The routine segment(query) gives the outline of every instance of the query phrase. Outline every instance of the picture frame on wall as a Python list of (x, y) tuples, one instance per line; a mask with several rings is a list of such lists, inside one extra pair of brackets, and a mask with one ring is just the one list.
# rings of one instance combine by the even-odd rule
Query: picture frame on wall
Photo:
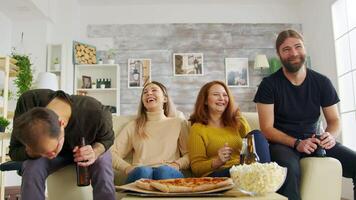
[(203, 76), (204, 74), (203, 61), (203, 53), (174, 53), (173, 56), (173, 68), (174, 76)]
[(230, 87), (248, 87), (249, 85), (249, 77), (248, 62), (248, 58), (225, 58), (225, 64), (226, 80), (226, 84)]
[(82, 88), (88, 89), (92, 88), (92, 86), (91, 77), (89, 76), (82, 76)]
[(96, 47), (88, 44), (80, 43), (82, 42), (73, 41), (73, 64), (95, 64), (97, 63), (96, 56)]
[(141, 58), (137, 59), (128, 59), (128, 88), (142, 88), (146, 82), (151, 81), (151, 59)]

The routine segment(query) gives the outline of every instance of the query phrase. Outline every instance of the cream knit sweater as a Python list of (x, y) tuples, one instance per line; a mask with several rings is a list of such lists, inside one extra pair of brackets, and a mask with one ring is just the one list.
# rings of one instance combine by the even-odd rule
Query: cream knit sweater
[[(189, 131), (187, 121), (179, 118), (170, 118), (165, 116), (163, 110), (156, 112), (147, 112), (147, 116), (148, 120), (145, 126), (145, 132), (148, 136), (148, 138), (142, 138), (135, 132), (135, 120), (130, 122), (129, 124), (125, 126), (119, 135), (115, 140), (112, 151), (113, 155), (113, 164), (114, 168), (123, 171), (130, 166), (150, 166), (154, 167), (163, 165), (168, 163), (175, 162), (179, 164), (181, 169), (187, 169), (189, 166), (189, 160), (187, 147), (188, 131)], [(133, 160), (132, 164), (128, 163), (124, 159), (131, 151), (133, 154)]]

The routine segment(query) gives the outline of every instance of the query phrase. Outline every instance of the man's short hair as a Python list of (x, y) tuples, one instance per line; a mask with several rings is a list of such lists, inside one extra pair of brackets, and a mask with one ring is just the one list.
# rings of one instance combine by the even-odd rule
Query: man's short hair
[(35, 107), (20, 116), (16, 119), (15, 118), (13, 135), (23, 144), (28, 145), (31, 149), (36, 149), (39, 147), (41, 140), (39, 139), (45, 136), (51, 138), (58, 138), (60, 134), (60, 128), (58, 115), (53, 111), (49, 109), (41, 107)]
[(279, 33), (279, 34), (276, 40), (276, 50), (279, 55), (279, 48), (281, 45), (286, 39), (291, 37), (299, 39), (303, 42), (304, 42), (303, 36), (301, 34), (294, 30), (290, 29), (289, 30), (285, 30)]

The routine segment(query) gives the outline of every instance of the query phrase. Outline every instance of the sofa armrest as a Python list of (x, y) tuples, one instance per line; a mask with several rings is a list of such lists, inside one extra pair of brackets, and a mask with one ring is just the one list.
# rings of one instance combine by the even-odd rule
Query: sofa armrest
[(308, 157), (300, 160), (301, 172), (301, 188), (300, 186), (301, 194), (301, 199), (306, 200), (313, 200), (317, 199), (330, 200), (341, 199), (342, 175), (342, 170), (341, 163), (337, 160), (333, 158), (329, 157), (320, 158), (314, 157)]

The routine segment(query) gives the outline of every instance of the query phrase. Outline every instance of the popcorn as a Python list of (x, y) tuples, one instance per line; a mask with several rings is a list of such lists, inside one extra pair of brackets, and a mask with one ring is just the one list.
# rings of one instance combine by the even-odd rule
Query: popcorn
[(257, 194), (258, 195), (264, 194), (277, 191), (281, 187), (284, 182), (287, 173), (287, 169), (278, 165), (277, 163), (274, 162), (270, 163), (254, 163), (250, 165), (238, 165), (234, 166), (230, 169), (230, 173), (231, 177), (239, 190), (243, 192), (249, 193), (253, 195)]

